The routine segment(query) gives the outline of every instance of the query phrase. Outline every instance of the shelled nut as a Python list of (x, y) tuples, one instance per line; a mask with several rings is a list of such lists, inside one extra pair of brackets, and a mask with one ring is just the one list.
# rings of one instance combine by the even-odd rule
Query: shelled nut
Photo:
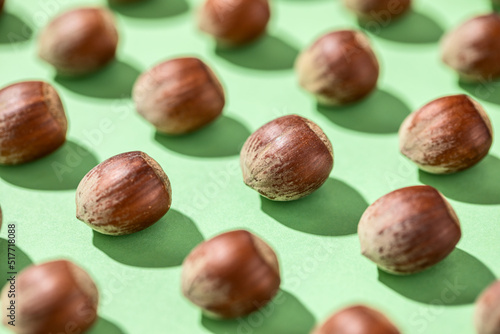
[(424, 270), (439, 262), (453, 251), (461, 236), (460, 223), (452, 207), (437, 190), (429, 186), (413, 186), (396, 190), (383, 196), (369, 206), (362, 216), (358, 226), (358, 233), (360, 241), (362, 254), (374, 262), (385, 271), (397, 274), (410, 274)]
[(197, 130), (215, 120), (222, 112), (225, 102), (224, 89), (214, 73), (207, 65), (197, 58), (177, 58), (160, 63), (140, 76), (134, 86), (133, 97), (137, 111), (147, 120), (154, 125), (159, 132), (170, 134), (181, 134)]
[(500, 334), (500, 281), (496, 281), (489, 286), (479, 297), (476, 302), (474, 317), (474, 322), (476, 330), (478, 334)]
[(500, 76), (500, 15), (493, 13), (474, 17), (448, 33), (443, 39), (441, 44), (442, 54), (442, 60), (459, 74), (461, 78), (467, 81), (477, 81), (482, 82), (491, 80)]
[[(72, 332), (83, 333), (93, 325), (97, 318), (98, 296), (98, 291), (92, 278), (81, 268), (69, 261), (59, 260), (31, 266), (21, 271), (19, 275), (7, 282), (2, 291), (1, 296), (2, 321), (5, 326), (19, 334), (32, 333), (66, 333), (70, 328)], [(14, 320), (15, 327), (7, 323)]]
[(387, 22), (394, 20), (407, 13), (411, 6), (411, 0), (343, 0), (344, 5), (358, 16), (362, 21), (379, 20), (382, 18)]
[(44, 29), (41, 34), (38, 47), (38, 53), (41, 58), (56, 68), (60, 74), (69, 75), (80, 75), (92, 72), (104, 66), (114, 59), (118, 42), (118, 34), (113, 16), (109, 10), (102, 8), (81, 8), (66, 12), (52, 20)]
[(116, 235), (130, 234), (144, 229), (152, 225), (165, 215), (170, 208), (172, 195), (169, 179), (159, 164), (144, 152), (135, 151), (119, 154), (106, 160), (95, 167), (81, 180), (76, 192), (76, 215), (78, 219), (84, 222), (95, 230), (103, 234)]
[(333, 149), (329, 140), (320, 127), (308, 119), (295, 115), (288, 115), (276, 119), (266, 124), (253, 133), (246, 141), (240, 153), (240, 163), (245, 184), (271, 200), (280, 201), (288, 201), (307, 196), (319, 188), (328, 178), (333, 166)]
[(0, 0), (0, 14), (3, 10), (5, 0)]
[(182, 291), (185, 297), (198, 306), (209, 316), (224, 318), (235, 318), (249, 314), (265, 306), (278, 292), (280, 284), (280, 276), (278, 259), (270, 246), (258, 237), (245, 230), (237, 230), (224, 233), (200, 244), (186, 257), (182, 269)]
[(300, 85), (307, 91), (315, 95), (320, 103), (328, 105), (340, 105), (357, 101), (365, 97), (375, 89), (379, 74), (379, 65), (376, 57), (370, 46), (368, 38), (362, 32), (351, 30), (341, 30), (328, 33), (317, 40), (307, 49), (300, 54), (295, 65)]
[(265, 33), (270, 17), (270, 9), (268, 0), (205, 0), (199, 11), (198, 20), (198, 25), (201, 30), (215, 37), (218, 42), (225, 45), (238, 45), (251, 42)]
[(400, 331), (396, 327), (387, 317), (378, 311), (362, 305), (355, 305), (341, 310), (334, 314), (321, 325), (316, 328), (311, 334), (400, 334)]
[(452, 173), (469, 168), (477, 163), (487, 155), (492, 143), (493, 135), (493, 129), (488, 115), (479, 103), (466, 95), (454, 95), (444, 97), (434, 100), (408, 116), (402, 124), (399, 131), (400, 147), (401, 153), (417, 164), (419, 168), (430, 173), (441, 174)]
[(50, 84), (38, 81), (27, 81), (10, 85), (0, 90), (0, 164), (12, 165), (28, 162), (50, 154), (62, 145), (66, 141), (67, 121), (63, 106), (58, 94)]

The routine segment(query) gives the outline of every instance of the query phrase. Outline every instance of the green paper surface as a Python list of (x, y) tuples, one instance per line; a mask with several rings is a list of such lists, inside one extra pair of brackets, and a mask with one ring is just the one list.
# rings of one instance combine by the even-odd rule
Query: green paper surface
[[(385, 313), (407, 334), (473, 334), (473, 303), (480, 292), (500, 274), (500, 148), (495, 141), (489, 155), (476, 167), (455, 175), (437, 176), (421, 172), (398, 152), (397, 129), (407, 114), (433, 99), (447, 94), (468, 93), (478, 99), (489, 113), (494, 128), (500, 128), (500, 93), (498, 84), (460, 85), (456, 75), (439, 61), (439, 39), (443, 33), (470, 17), (492, 10), (488, 0), (418, 0), (410, 14), (390, 26), (371, 26), (368, 33), (382, 68), (377, 91), (360, 103), (330, 110), (317, 105), (313, 98), (299, 88), (292, 67), (298, 52), (322, 34), (334, 29), (359, 28), (356, 18), (343, 7), (340, 0), (272, 0), (273, 15), (268, 34), (254, 44), (237, 50), (217, 49), (212, 39), (196, 31), (195, 14), (199, 0), (151, 0), (138, 4), (114, 7), (121, 37), (117, 60), (96, 74), (80, 79), (58, 78), (52, 68), (36, 58), (37, 38), (42, 27), (57, 14), (79, 5), (107, 5), (105, 1), (29, 0), (8, 0), (0, 20), (0, 86), (31, 79), (44, 80), (53, 84), (61, 95), (69, 119), (68, 142), (57, 152), (36, 162), (14, 167), (0, 167), (0, 202), (4, 215), (4, 226), (0, 232), (0, 268), (6, 268), (7, 223), (17, 224), (17, 268), (58, 258), (70, 259), (88, 271), (97, 283), (101, 296), (98, 322), (90, 334), (152, 333), (195, 334), (207, 333), (304, 334), (338, 308), (357, 303), (369, 304)], [(360, 216), (369, 204), (393, 189), (424, 183), (436, 187), (447, 197), (461, 219), (463, 236), (456, 249), (447, 259), (429, 270), (409, 277), (389, 276), (361, 255), (356, 229)], [(269, 307), (244, 319), (223, 322), (207, 318), (180, 294), (181, 262), (195, 245), (226, 230), (247, 228), (265, 239), (278, 252), (282, 273), (282, 292)], [(294, 112), (317, 122), (334, 144), (335, 166), (327, 183), (310, 197), (291, 203), (273, 203), (244, 185), (239, 167), (239, 150), (250, 133), (274, 118)], [(131, 150), (142, 150), (159, 162), (171, 180), (173, 192), (172, 210), (153, 227), (130, 236), (111, 237), (98, 234), (75, 218), (75, 190), (81, 178), (96, 164), (114, 155)], [(177, 138), (160, 135), (135, 112), (129, 95), (138, 74), (163, 60), (179, 56), (198, 56), (213, 68), (224, 84), (228, 101), (222, 118), (198, 132)], [(58, 174), (53, 166), (68, 167)]]

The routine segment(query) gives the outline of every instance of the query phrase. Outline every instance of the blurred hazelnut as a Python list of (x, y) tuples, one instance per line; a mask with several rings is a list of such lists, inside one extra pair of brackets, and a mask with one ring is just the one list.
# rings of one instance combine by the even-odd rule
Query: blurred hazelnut
[(381, 197), (366, 209), (359, 222), (358, 231), (362, 254), (377, 264), (379, 268), (391, 273), (400, 274), (409, 274), (422, 271), (438, 263), (453, 251), (461, 236), (460, 223), (452, 207), (437, 190), (429, 186), (413, 186), (396, 190)]
[(56, 68), (60, 74), (71, 75), (80, 75), (92, 72), (102, 67), (114, 59), (118, 42), (118, 33), (115, 26), (115, 22), (112, 14), (109, 10), (102, 8), (82, 8), (66, 12), (52, 20), (42, 32), (40, 38), (38, 52), (41, 58)]
[(67, 121), (63, 106), (58, 94), (50, 84), (38, 81), (27, 81), (10, 85), (0, 90), (0, 164), (12, 165), (28, 162), (50, 154), (62, 145), (66, 141)]
[(461, 78), (467, 81), (480, 81), (491, 80), (500, 76), (500, 16), (494, 13), (474, 17), (448, 33), (443, 39), (441, 44), (442, 56), (442, 60), (459, 74)]
[[(23, 270), (20, 274), (5, 285), (1, 294), (2, 323), (15, 333), (24, 334), (30, 333), (34, 334), (49, 333), (67, 333), (69, 328), (73, 333), (82, 333), (89, 329), (97, 319), (98, 291), (92, 278), (82, 269), (69, 261), (59, 260), (31, 266)], [(15, 326), (9, 325), (11, 309), (15, 309)]]
[(278, 292), (280, 284), (280, 277), (278, 260), (274, 252), (264, 241), (247, 231), (238, 230), (221, 234), (200, 244), (188, 255), (183, 264), (182, 271), (182, 292), (190, 301), (201, 308), (209, 316), (221, 318), (234, 318), (246, 315), (259, 309), (267, 304)]
[(76, 217), (100, 233), (112, 235), (119, 235), (130, 234), (144, 229), (152, 225), (165, 215), (170, 208), (172, 195), (169, 179), (158, 163), (149, 156), (142, 152), (136, 151), (119, 154), (108, 159), (96, 166), (81, 180), (76, 192)]
[(205, 0), (200, 9), (198, 17), (198, 25), (201, 30), (215, 37), (218, 42), (224, 45), (238, 45), (248, 43), (254, 40), (264, 34), (270, 18), (269, 0)]
[(408, 116), (402, 124), (399, 131), (400, 147), (401, 153), (417, 164), (419, 168), (430, 173), (440, 174), (453, 173), (473, 166), (486, 156), (492, 144), (493, 134), (492, 126), (487, 114), (478, 102), (465, 95), (453, 95), (444, 97), (434, 100)]
[(479, 297), (476, 302), (474, 317), (475, 328), (478, 334), (500, 334), (500, 281), (496, 281), (489, 286)]
[(396, 19), (408, 12), (411, 7), (411, 0), (343, 0), (345, 6), (356, 14), (361, 20), (365, 21), (374, 20), (378, 21), (382, 20), (389, 23), (391, 20)]
[(320, 103), (328, 105), (340, 105), (358, 101), (366, 96), (375, 89), (379, 74), (379, 64), (366, 36), (360, 32), (349, 30), (342, 30), (329, 33), (323, 36), (316, 41), (307, 49), (300, 54), (295, 65), (300, 85), (309, 92), (315, 95)]
[(334, 314), (321, 325), (316, 328), (311, 334), (400, 334), (400, 331), (383, 314), (378, 311), (368, 307), (359, 305), (348, 307), (343, 309)]
[(222, 86), (213, 71), (198, 58), (177, 58), (159, 64), (141, 75), (135, 83), (133, 91), (133, 97), (138, 113), (155, 126), (158, 131), (167, 134), (181, 134), (194, 131), (214, 121), (222, 112), (225, 102), (224, 92)]
[(4, 0), (0, 0), (0, 14), (3, 10), (4, 3), (5, 1)]
[(328, 178), (333, 166), (333, 149), (329, 140), (320, 127), (308, 119), (295, 115), (288, 115), (276, 119), (266, 124), (253, 133), (246, 141), (240, 153), (240, 163), (245, 184), (271, 200), (280, 201), (288, 201), (307, 196), (319, 188)]

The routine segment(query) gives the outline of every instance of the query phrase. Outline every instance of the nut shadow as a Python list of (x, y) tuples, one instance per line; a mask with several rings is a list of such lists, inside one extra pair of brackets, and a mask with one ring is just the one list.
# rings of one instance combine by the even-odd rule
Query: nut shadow
[(123, 330), (118, 326), (112, 322), (101, 317), (98, 317), (98, 318), (96, 322), (88, 332), (87, 334), (125, 334), (125, 331)]
[(205, 127), (194, 132), (182, 135), (168, 135), (156, 132), (153, 138), (160, 144), (172, 151), (185, 155), (200, 157), (222, 157), (238, 155), (243, 144), (250, 135), (250, 131), (240, 122), (230, 117), (222, 115), (216, 120)]
[(133, 86), (140, 73), (138, 69), (129, 64), (119, 60), (114, 60), (109, 64), (96, 72), (80, 77), (70, 77), (58, 74), (53, 78), (56, 82), (72, 92), (89, 97), (108, 99), (127, 98), (131, 96)]
[(10, 166), (0, 166), (0, 178), (9, 183), (19, 187), (37, 190), (67, 190), (76, 189), (79, 183), (85, 174), (99, 163), (98, 160), (92, 152), (73, 141), (67, 140), (65, 144), (53, 153), (40, 159), (25, 164)]
[(295, 201), (285, 202), (279, 202), (273, 201), (261, 196), (261, 210), (282, 224), (292, 229), (311, 234), (330, 236), (338, 236), (354, 234), (357, 232), (357, 226), (360, 218), (368, 206), (366, 200), (353, 188), (342, 181), (333, 178), (329, 178), (322, 187), (312, 194), (304, 198)]
[(309, 333), (315, 324), (315, 318), (311, 312), (294, 296), (290, 293), (283, 290), (280, 290), (275, 298), (265, 307), (245, 317), (232, 320), (220, 320), (202, 316), (201, 323), (209, 332), (217, 334), (238, 333), (269, 334), (283, 333), (292, 334), (298, 334)]
[(204, 239), (194, 222), (190, 218), (171, 208), (168, 213), (159, 221), (150, 227), (144, 230), (133, 234), (121, 236), (113, 236), (105, 235), (95, 231), (93, 233), (93, 245), (105, 253), (111, 258), (119, 262), (130, 266), (151, 268), (172, 267), (181, 265), (184, 259), (194, 247), (203, 241)]
[(411, 10), (402, 17), (397, 18), (393, 23), (391, 19), (383, 18), (379, 21), (373, 20), (366, 22), (358, 20), (358, 25), (367, 32), (384, 39), (396, 42), (414, 44), (420, 44), (435, 43), (439, 41), (445, 31), (443, 29), (435, 20), (424, 14), (413, 10)]
[(185, 13), (189, 10), (189, 4), (184, 0), (144, 0), (126, 4), (119, 4), (115, 3), (111, 0), (108, 0), (108, 5), (113, 11), (125, 16), (144, 19), (156, 19), (172, 17)]
[(230, 48), (217, 45), (214, 53), (218, 56), (235, 65), (246, 68), (256, 70), (270, 71), (287, 70), (293, 68), (295, 60), (298, 55), (298, 49), (278, 36), (266, 34), (254, 42), (248, 45), (235, 48)]
[[(16, 244), (15, 249), (15, 272), (19, 273), (24, 269), (34, 263), (30, 257), (26, 254), (18, 244)], [(3, 267), (6, 270), (2, 270), (0, 277), (1, 281), (0, 286), (0, 291), (7, 282), (7, 278), (11, 276), (8, 274), (7, 261), (8, 240), (0, 238), (0, 248), (2, 251), (2, 261), (4, 262)], [(9, 222), (4, 220), (2, 229), (7, 229), (7, 225), (14, 222)]]
[(462, 202), (477, 204), (482, 204), (489, 205), (500, 204), (500, 175), (498, 172), (500, 169), (500, 159), (490, 154), (479, 163), (471, 168), (454, 174), (440, 175), (431, 174), (423, 171), (419, 171), (419, 180), (423, 183), (434, 187), (444, 194), (448, 198)]
[(421, 303), (442, 306), (464, 305), (474, 303), (479, 294), (491, 283), (495, 280), (495, 274), (479, 260), (465, 251), (456, 248), (449, 256), (440, 263), (423, 272), (407, 276), (400, 276), (387, 273), (379, 269), (378, 274), (378, 280), (388, 287), (407, 298)]
[(378, 89), (365, 99), (359, 102), (343, 106), (337, 106), (333, 107), (317, 104), (317, 110), (334, 123), (340, 126), (354, 131), (378, 134), (384, 134), (397, 133), (402, 122), (411, 111), (408, 105), (392, 94), (384, 90)]
[(33, 34), (33, 31), (31, 27), (19, 17), (13, 14), (7, 12), (3, 12), (0, 16), (0, 44), (4, 44), (19, 43), (25, 42), (31, 39)]
[(467, 82), (459, 79), (458, 85), (469, 94), (473, 96), (478, 99), (492, 103), (500, 105), (500, 95), (498, 91), (500, 90), (500, 80), (496, 79), (486, 79), (480, 82)]

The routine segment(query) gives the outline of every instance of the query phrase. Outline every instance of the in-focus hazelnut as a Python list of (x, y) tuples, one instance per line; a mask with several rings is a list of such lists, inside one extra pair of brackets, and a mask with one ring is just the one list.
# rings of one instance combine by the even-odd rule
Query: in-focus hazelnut
[(375, 89), (379, 74), (379, 65), (376, 57), (370, 46), (368, 38), (362, 32), (350, 30), (342, 30), (328, 33), (317, 40), (308, 48), (299, 55), (295, 65), (299, 80), (299, 84), (306, 90), (315, 95), (319, 102), (326, 105), (339, 105), (357, 101), (363, 98)]
[(276, 119), (266, 124), (253, 133), (246, 141), (240, 153), (240, 163), (245, 184), (271, 200), (282, 201), (294, 200), (309, 195), (320, 187), (328, 178), (333, 166), (333, 149), (330, 141), (318, 125), (307, 119), (296, 115), (288, 115)]
[(478, 334), (500, 334), (500, 281), (496, 281), (489, 286), (479, 297), (476, 302), (474, 317), (475, 328)]
[(215, 120), (222, 112), (225, 102), (224, 89), (214, 73), (207, 65), (197, 58), (177, 58), (159, 64), (141, 75), (133, 87), (133, 98), (138, 113), (155, 126), (158, 131), (167, 134), (182, 134), (196, 130)]
[(34, 160), (47, 155), (59, 148), (66, 141), (67, 121), (63, 106), (58, 94), (50, 84), (38, 81), (25, 81), (8, 86), (0, 90), (0, 164), (10, 165), (23, 163)]
[(185, 259), (182, 269), (182, 291), (185, 297), (198, 306), (209, 316), (220, 318), (234, 318), (246, 315), (266, 305), (278, 292), (280, 284), (280, 276), (278, 259), (270, 246), (262, 240), (248, 231), (237, 230), (221, 234), (197, 246)]
[(268, 0), (205, 0), (199, 11), (198, 18), (198, 25), (201, 30), (215, 37), (218, 42), (223, 45), (239, 45), (251, 42), (265, 33), (270, 17), (270, 9)]
[(113, 15), (109, 10), (102, 8), (82, 8), (66, 12), (52, 20), (42, 32), (40, 38), (38, 48), (38, 53), (41, 58), (56, 68), (60, 74), (69, 75), (79, 75), (92, 72), (102, 67), (114, 59), (118, 42), (118, 34)]
[[(63, 260), (58, 260), (30, 266), (19, 273), (15, 280), (6, 284), (1, 293), (2, 323), (11, 330), (18, 334), (35, 333), (67, 333), (69, 327), (72, 332), (83, 333), (93, 325), (97, 318), (98, 296), (98, 291), (92, 278), (81, 268), (69, 261)], [(12, 305), (11, 301), (15, 301), (15, 326), (9, 325), (8, 308)], [(15, 296), (9, 290), (15, 290)]]
[(366, 209), (359, 222), (358, 231), (362, 254), (377, 264), (379, 268), (391, 273), (400, 274), (410, 274), (425, 270), (443, 259), (453, 251), (461, 236), (460, 223), (452, 207), (442, 195), (435, 189), (429, 186), (413, 186), (396, 190), (381, 197)]
[(444, 97), (434, 100), (408, 116), (402, 124), (399, 131), (400, 149), (401, 153), (417, 164), (419, 168), (430, 173), (441, 174), (452, 173), (469, 168), (477, 163), (486, 156), (492, 144), (493, 134), (492, 126), (489, 118), (485, 111), (479, 103), (466, 95), (453, 95)]
[(411, 0), (343, 0), (344, 5), (358, 16), (361, 20), (366, 21), (374, 20), (377, 22), (383, 20), (388, 23), (408, 12), (411, 7)]
[(76, 217), (100, 233), (112, 235), (119, 235), (130, 234), (144, 229), (152, 225), (165, 215), (170, 208), (172, 195), (169, 179), (159, 164), (144, 152), (135, 151), (120, 154), (109, 158), (92, 169), (81, 181), (76, 191)]
[(466, 81), (478, 81), (482, 82), (491, 80), (500, 76), (500, 15), (493, 13), (474, 17), (448, 33), (443, 39), (441, 44), (442, 60), (453, 69)]
[(387, 317), (378, 311), (369, 307), (361, 305), (355, 305), (341, 310), (334, 314), (321, 325), (316, 328), (311, 334), (400, 334), (400, 331), (396, 327)]

